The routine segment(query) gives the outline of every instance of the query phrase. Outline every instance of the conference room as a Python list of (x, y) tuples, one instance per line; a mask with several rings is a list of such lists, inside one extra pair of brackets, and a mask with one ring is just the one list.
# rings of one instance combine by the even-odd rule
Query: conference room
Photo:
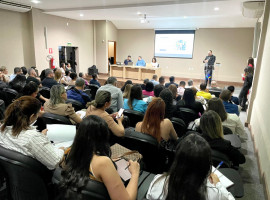
[[(64, 194), (61, 199), (157, 199), (176, 198), (169, 195), (175, 193), (182, 200), (186, 191), (173, 191), (169, 177), (175, 175), (171, 171), (176, 165), (184, 144), (198, 139), (211, 148), (211, 166), (217, 167), (223, 161), (218, 171), (222, 188), (218, 188), (219, 184), (215, 184), (209, 170), (204, 179), (218, 191), (225, 191), (226, 199), (269, 199), (270, 184), (268, 132), (269, 106), (269, 55), (270, 44), (269, 17), (270, 0), (251, 1), (247, 0), (131, 0), (127, 1), (119, 0), (80, 0), (76, 1), (68, 0), (16, 0), (14, 1), (0, 1), (0, 52), (0, 88), (1, 106), (0, 169), (0, 199), (35, 199), (39, 196), (43, 199), (56, 199), (58, 194)], [(220, 115), (222, 128), (225, 122), (220, 113), (211, 107), (211, 102), (217, 104), (222, 101), (227, 114), (227, 106), (231, 104), (237, 108), (234, 117), (240, 125), (242, 133), (236, 135), (237, 130), (224, 128), (220, 137), (226, 141), (230, 141), (230, 145), (245, 158), (245, 162), (236, 164), (229, 158), (213, 153), (213, 145), (204, 135), (207, 130), (207, 124), (202, 123), (204, 118)], [(40, 138), (53, 158), (41, 153), (36, 156), (29, 150), (13, 148), (16, 140), (15, 135), (22, 133), (33, 143), (30, 133), (35, 130), (35, 138)], [(28, 117), (25, 127), (12, 133), (7, 139), (6, 135), (17, 118), (10, 119), (18, 108), (33, 112)], [(81, 151), (84, 146), (79, 142), (86, 141), (101, 149), (97, 153), (94, 149), (86, 160), (80, 153), (76, 161), (76, 150)], [(193, 98), (203, 106), (203, 111), (192, 113), (185, 106), (188, 93), (193, 94)], [(86, 177), (74, 169), (79, 160), (87, 162), (90, 179), (82, 183), (78, 179)], [(168, 179), (167, 192), (158, 198), (151, 188), (160, 191), (167, 187), (155, 188), (157, 181), (163, 180), (165, 171)], [(155, 119), (156, 125), (158, 121), (154, 112), (161, 112), (161, 120), (157, 131), (163, 137), (155, 137), (154, 124), (146, 126), (147, 120)], [(100, 138), (112, 148), (98, 146), (100, 141), (94, 137), (79, 141), (79, 135), (86, 138), (88, 133), (100, 134)], [(122, 161), (115, 152), (118, 147), (123, 151), (137, 151)], [(34, 77), (38, 86), (28, 85), (28, 77)], [(201, 98), (200, 92), (210, 93), (211, 99)], [(236, 105), (231, 96), (240, 98), (240, 106)], [(231, 87), (235, 87), (227, 101), (226, 94)], [(44, 79), (57, 86), (45, 87)], [(36, 107), (27, 106), (22, 101), (31, 101)], [(140, 170), (134, 160), (136, 156), (140, 158)], [(55, 109), (58, 104), (66, 104), (59, 110)], [(110, 139), (105, 142), (106, 134), (108, 128)], [(41, 155), (45, 157), (46, 162), (38, 159)], [(244, 88), (249, 80), (251, 82), (248, 89)], [(130, 177), (124, 181), (127, 170)], [(31, 127), (38, 124), (38, 131)], [(175, 114), (167, 114), (176, 108)], [(205, 186), (208, 194), (214, 194)], [(102, 167), (97, 167), (101, 163), (107, 163)], [(48, 184), (53, 186), (54, 192), (49, 188)], [(172, 96), (172, 100), (168, 100), (168, 94)], [(76, 100), (71, 99), (71, 95), (76, 96)], [(123, 171), (114, 170), (114, 166)], [(173, 144), (167, 141), (175, 140)], [(253, 63), (248, 62), (252, 57)], [(73, 173), (74, 177), (67, 178)], [(17, 143), (22, 144), (25, 139)], [(99, 125), (100, 129), (93, 127)], [(29, 192), (34, 188), (35, 192)]]

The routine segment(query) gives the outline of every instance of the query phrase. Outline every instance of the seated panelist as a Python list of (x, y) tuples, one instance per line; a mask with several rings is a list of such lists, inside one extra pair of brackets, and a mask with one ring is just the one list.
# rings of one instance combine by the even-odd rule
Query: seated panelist
[(151, 63), (152, 67), (158, 68), (159, 67), (159, 63), (158, 65), (157, 61), (155, 57), (153, 59), (152, 57), (152, 62)]
[(141, 56), (140, 57), (139, 55), (138, 60), (136, 64), (136, 66), (146, 66), (146, 64), (144, 60), (143, 60)]

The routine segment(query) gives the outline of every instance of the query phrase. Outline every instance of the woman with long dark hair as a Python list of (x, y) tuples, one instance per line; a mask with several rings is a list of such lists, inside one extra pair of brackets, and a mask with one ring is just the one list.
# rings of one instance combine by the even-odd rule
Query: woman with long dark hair
[(128, 109), (138, 111), (144, 113), (146, 113), (145, 112), (147, 108), (147, 103), (142, 100), (142, 90), (140, 86), (138, 85), (133, 85), (131, 88), (130, 94), (128, 99), (124, 99), (124, 109)]
[(177, 135), (174, 128), (172, 123), (169, 119), (165, 119), (165, 105), (164, 101), (160, 98), (153, 98), (153, 99), (150, 104), (149, 104), (143, 120), (142, 122), (138, 122), (135, 129), (136, 131), (144, 133), (151, 135), (156, 138), (159, 143), (163, 140), (168, 141), (169, 139), (176, 140), (177, 140)]
[(202, 115), (204, 111), (204, 109), (201, 103), (197, 101), (195, 101), (195, 97), (192, 89), (190, 88), (186, 88), (184, 92), (183, 99), (178, 101), (177, 106), (178, 107), (182, 107), (189, 108), (193, 110), (197, 113), (198, 113), (198, 117), (201, 113)]
[(177, 109), (176, 105), (173, 105), (173, 95), (171, 91), (167, 88), (163, 90), (162, 90), (159, 96), (161, 98), (162, 98), (165, 103), (166, 106), (165, 111), (165, 118), (168, 118), (169, 119), (173, 117), (177, 117)]
[(196, 134), (190, 134), (183, 139), (178, 145), (176, 149), (176, 153), (174, 161), (168, 174), (158, 175), (156, 176), (150, 185), (147, 195), (147, 199), (156, 200), (234, 200), (234, 197), (226, 189), (220, 182), (218, 178), (215, 174), (211, 173), (212, 168), (211, 157), (211, 150), (209, 146), (205, 140), (200, 136)]
[(109, 131), (107, 123), (101, 118), (97, 116), (88, 116), (83, 120), (78, 129), (73, 143), (71, 147), (70, 151), (66, 151), (66, 158), (62, 164), (63, 168), (62, 174), (63, 178), (60, 184), (61, 191), (63, 192), (64, 199), (74, 199), (72, 192), (76, 194), (79, 192), (82, 187), (86, 185), (89, 178), (96, 181), (103, 182), (107, 189), (111, 199), (122, 199), (120, 200), (130, 199), (135, 200), (137, 195), (138, 180), (139, 174), (139, 165), (137, 162), (129, 161), (130, 165), (128, 169), (131, 174), (131, 178), (126, 188), (125, 187), (119, 175), (113, 162), (110, 158), (111, 154), (109, 142)]

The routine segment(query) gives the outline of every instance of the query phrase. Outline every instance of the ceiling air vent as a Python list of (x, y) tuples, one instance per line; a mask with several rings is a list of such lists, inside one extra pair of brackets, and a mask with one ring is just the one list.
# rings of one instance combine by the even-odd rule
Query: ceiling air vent
[(0, 9), (10, 10), (12, 11), (23, 12), (27, 12), (31, 10), (32, 8), (32, 6), (19, 3), (13, 2), (8, 1), (0, 0)]

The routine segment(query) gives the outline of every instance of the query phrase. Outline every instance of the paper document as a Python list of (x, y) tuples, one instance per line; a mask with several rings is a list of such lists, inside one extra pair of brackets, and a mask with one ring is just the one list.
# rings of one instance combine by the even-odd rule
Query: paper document
[(130, 174), (128, 167), (127, 169), (128, 163), (125, 159), (121, 159), (115, 162), (115, 163), (117, 166), (117, 171), (121, 178), (125, 181), (129, 180), (131, 177), (131, 172)]
[(47, 136), (49, 139), (55, 143), (71, 141), (73, 141), (76, 133), (76, 126), (74, 125), (51, 124), (47, 124), (47, 130), (48, 128)]
[[(234, 183), (225, 176), (218, 170), (217, 169), (214, 173), (217, 175), (222, 185), (227, 188), (233, 185)], [(216, 169), (213, 165), (212, 167), (212, 172)]]
[(77, 111), (76, 114), (79, 114), (81, 119), (83, 119), (85, 117), (86, 113), (86, 111), (80, 110), (81, 111)]
[(62, 147), (68, 148), (69, 147), (73, 144), (73, 141), (69, 141), (65, 142), (55, 143), (54, 145), (59, 148)]

